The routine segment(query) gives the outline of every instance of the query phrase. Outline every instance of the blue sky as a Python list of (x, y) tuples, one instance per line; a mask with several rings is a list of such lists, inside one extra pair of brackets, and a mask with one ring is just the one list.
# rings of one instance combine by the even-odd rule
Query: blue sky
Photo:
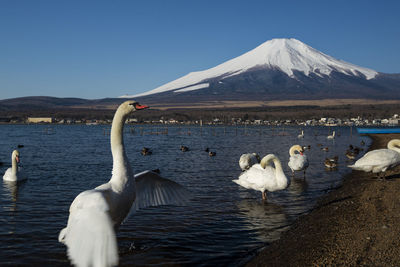
[(400, 73), (400, 1), (303, 1), (205, 0), (199, 1), (179, 0), (115, 1), (0, 0), (0, 99), (38, 95), (65, 97), (77, 97), (93, 99), (145, 92), (193, 71), (208, 69), (240, 55), (273, 38), (295, 38), (333, 57), (381, 72)]

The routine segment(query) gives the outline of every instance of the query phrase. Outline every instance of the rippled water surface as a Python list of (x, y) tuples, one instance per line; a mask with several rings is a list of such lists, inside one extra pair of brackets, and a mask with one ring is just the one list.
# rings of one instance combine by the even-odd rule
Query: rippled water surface
[[(199, 265), (241, 265), (259, 248), (271, 241), (278, 239), (281, 232), (287, 229), (299, 215), (306, 213), (315, 205), (317, 198), (340, 184), (343, 174), (348, 172), (345, 151), (350, 144), (360, 146), (360, 141), (370, 142), (367, 138), (358, 136), (355, 130), (347, 127), (304, 127), (305, 139), (297, 139), (301, 127), (168, 127), (168, 133), (164, 127), (126, 125), (125, 130), (125, 144), (132, 167), (136, 172), (159, 168), (162, 175), (187, 187), (192, 193), (193, 197), (187, 206), (179, 207), (172, 206), (154, 207), (138, 211), (121, 226), (118, 235), (120, 265), (159, 265), (166, 264)], [(22, 166), (29, 179), (17, 186), (4, 183), (0, 187), (0, 264), (57, 266), (69, 264), (64, 246), (57, 241), (58, 233), (67, 223), (69, 206), (77, 194), (108, 181), (111, 175), (112, 163), (109, 141), (110, 126), (62, 125), (57, 126), (39, 125), (0, 125), (0, 168), (1, 176), (11, 164), (11, 152), (18, 144), (25, 145), (20, 149)], [(231, 181), (241, 174), (238, 162), (240, 155), (247, 152), (256, 152), (263, 156), (272, 152), (281, 159), (286, 175), (290, 178), (291, 172), (287, 165), (290, 145), (297, 144), (312, 146), (306, 153), (310, 162), (305, 181), (298, 172), (287, 190), (268, 194), (268, 202), (263, 203), (260, 192), (244, 189)], [(323, 162), (325, 157), (339, 155), (339, 168), (335, 171), (326, 171)], [(139, 151), (144, 147), (149, 147), (154, 153), (150, 156), (142, 156)], [(339, 136), (334, 140), (327, 140), (326, 136), (334, 129)], [(216, 157), (211, 157), (203, 150), (207, 147), (216, 152)], [(188, 152), (179, 151), (182, 144), (191, 148)], [(321, 150), (319, 144), (329, 148), (328, 152)]]

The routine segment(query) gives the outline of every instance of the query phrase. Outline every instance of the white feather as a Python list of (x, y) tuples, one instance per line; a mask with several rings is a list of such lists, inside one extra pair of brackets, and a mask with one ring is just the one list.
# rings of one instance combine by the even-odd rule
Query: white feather
[(245, 153), (247, 154), (242, 154), (239, 160), (239, 165), (241, 169), (243, 171), (248, 169), (255, 164), (259, 163), (260, 161), (259, 156), (255, 153)]
[(301, 155), (302, 154), (297, 154), (290, 156), (290, 158), (288, 164), (292, 171), (299, 171), (304, 170), (308, 168), (309, 164), (308, 160), (305, 154)]
[(400, 164), (400, 154), (394, 150), (388, 149), (377, 149), (379, 150), (374, 150), (367, 153), (353, 164), (348, 166), (353, 169), (367, 172), (371, 172), (375, 173), (384, 172), (388, 169)]
[(59, 241), (65, 243), (68, 255), (72, 263), (77, 266), (91, 266), (95, 267), (114, 266), (118, 264), (118, 254), (117, 243), (113, 225), (109, 213), (109, 206), (101, 191), (93, 190), (88, 190), (78, 195), (71, 205), (69, 218), (67, 227), (60, 232)]

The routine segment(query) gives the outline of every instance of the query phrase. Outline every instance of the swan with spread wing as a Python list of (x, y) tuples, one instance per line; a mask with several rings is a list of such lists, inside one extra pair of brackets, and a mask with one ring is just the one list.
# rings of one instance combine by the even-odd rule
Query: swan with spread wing
[(163, 178), (153, 171), (145, 171), (135, 175), (132, 170), (124, 148), (123, 135), (124, 124), (129, 114), (135, 111), (149, 108), (134, 101), (126, 101), (119, 106), (114, 116), (111, 131), (111, 147), (113, 162), (112, 177), (108, 182), (93, 189), (82, 192), (75, 198), (70, 207), (67, 226), (59, 233), (59, 241), (66, 245), (68, 256), (72, 263), (77, 266), (115, 266), (119, 263), (117, 241), (115, 232), (131, 210), (151, 206), (171, 204), (183, 204), (189, 199), (189, 191), (182, 186), (170, 180)]

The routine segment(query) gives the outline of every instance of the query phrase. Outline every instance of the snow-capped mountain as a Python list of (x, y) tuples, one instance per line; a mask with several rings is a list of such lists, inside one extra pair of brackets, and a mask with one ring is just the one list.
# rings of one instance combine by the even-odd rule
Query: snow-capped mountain
[[(255, 98), (259, 100), (273, 99), (314, 98), (333, 97), (352, 98), (387, 97), (388, 91), (392, 95), (392, 88), (387, 84), (399, 84), (398, 77), (388, 75), (382, 82), (382, 75), (374, 70), (362, 67), (336, 59), (317, 50), (295, 39), (273, 39), (244, 54), (207, 70), (190, 73), (184, 76), (145, 93), (123, 97), (139, 97), (176, 98), (175, 100), (193, 96), (218, 100), (233, 100)], [(383, 94), (379, 95), (378, 90), (384, 90)]]

